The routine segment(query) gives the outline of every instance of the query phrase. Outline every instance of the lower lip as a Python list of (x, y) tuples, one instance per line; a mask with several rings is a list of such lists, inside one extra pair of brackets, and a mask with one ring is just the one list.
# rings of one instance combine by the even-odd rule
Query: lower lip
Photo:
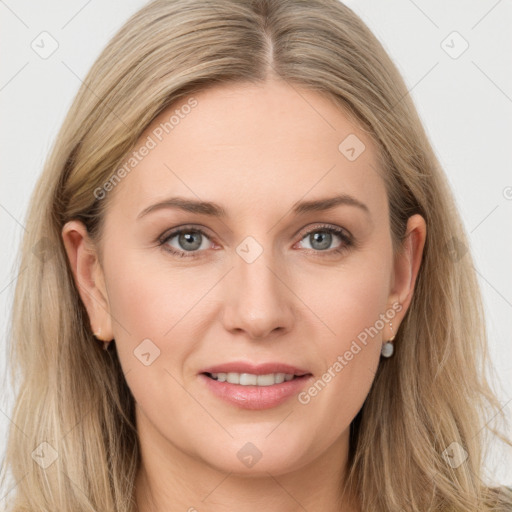
[(301, 376), (281, 383), (268, 386), (263, 386), (231, 384), (226, 381), (222, 382), (213, 379), (204, 374), (198, 375), (205, 383), (210, 391), (220, 398), (243, 409), (260, 410), (276, 407), (301, 391), (312, 377), (312, 375)]

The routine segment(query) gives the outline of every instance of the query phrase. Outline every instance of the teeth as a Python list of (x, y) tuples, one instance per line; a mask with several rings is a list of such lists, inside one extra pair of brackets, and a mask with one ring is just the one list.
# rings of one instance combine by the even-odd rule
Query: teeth
[(232, 372), (228, 373), (211, 373), (212, 378), (221, 382), (225, 382), (248, 386), (246, 385), (268, 386), (281, 383), (285, 381), (289, 381), (295, 378), (293, 374), (278, 373), (262, 375), (257, 375), (246, 373), (235, 373)]

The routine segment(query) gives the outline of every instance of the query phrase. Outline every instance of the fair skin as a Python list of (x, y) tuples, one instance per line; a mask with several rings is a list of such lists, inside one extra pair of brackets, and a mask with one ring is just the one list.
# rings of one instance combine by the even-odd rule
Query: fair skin
[[(358, 512), (358, 503), (339, 492), (346, 472), (350, 423), (364, 403), (379, 364), (389, 363), (380, 356), (382, 344), (397, 331), (411, 301), (426, 236), (425, 220), (417, 214), (409, 219), (403, 254), (393, 256), (386, 189), (377, 171), (376, 146), (332, 102), (317, 93), (274, 81), (259, 85), (221, 85), (194, 95), (199, 104), (168, 133), (110, 193), (101, 260), (82, 223), (72, 220), (65, 225), (61, 234), (92, 328), (106, 340), (114, 339), (126, 380), (136, 401), (136, 416), (142, 459), (135, 492), (140, 511), (293, 511)], [(307, 369), (313, 376), (308, 388), (327, 371), (367, 327), (372, 326), (398, 303), (403, 308), (380, 328), (309, 403), (300, 403), (296, 396), (265, 410), (248, 410), (226, 402), (208, 390), (198, 373), (205, 367), (230, 361), (283, 362)], [(224, 219), (165, 207), (136, 219), (143, 209), (172, 196), (218, 203), (228, 212)], [(330, 197), (347, 193), (366, 205), (369, 211), (346, 203), (325, 211), (293, 214), (294, 203)], [(355, 134), (367, 148), (352, 162), (337, 147), (350, 134)], [(161, 353), (150, 365), (142, 364), (133, 351), (148, 337)], [(337, 233), (315, 242), (314, 233), (325, 234), (324, 224), (346, 230), (356, 243), (338, 254), (332, 252), (346, 243)], [(186, 224), (198, 242), (193, 248), (177, 235), (158, 246), (158, 237)], [(264, 251), (250, 264), (236, 249), (250, 235)], [(236, 455), (249, 442), (256, 446), (262, 457), (249, 468)], [(161, 114), (141, 137), (139, 146), (178, 107), (174, 106)], [(191, 256), (180, 258), (165, 250), (166, 246)], [(193, 228), (201, 228), (207, 234), (202, 236)]]

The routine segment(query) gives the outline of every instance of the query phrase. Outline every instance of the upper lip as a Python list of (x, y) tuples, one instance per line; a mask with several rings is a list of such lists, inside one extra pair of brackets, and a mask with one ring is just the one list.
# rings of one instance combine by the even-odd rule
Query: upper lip
[(308, 375), (311, 373), (306, 370), (287, 364), (276, 362), (270, 362), (258, 364), (240, 361), (233, 361), (212, 366), (201, 370), (200, 373), (247, 373), (257, 375), (263, 375), (277, 373), (292, 374), (298, 376)]

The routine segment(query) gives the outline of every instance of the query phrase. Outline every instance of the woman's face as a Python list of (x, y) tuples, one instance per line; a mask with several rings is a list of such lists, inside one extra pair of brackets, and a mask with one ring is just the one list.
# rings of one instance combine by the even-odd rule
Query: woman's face
[[(345, 117), (340, 109), (318, 93), (276, 82), (261, 85), (222, 85), (201, 92), (164, 111), (145, 132), (117, 182), (98, 191), (98, 197), (112, 194), (104, 225), (103, 259), (91, 274), (94, 285), (83, 295), (95, 330), (101, 327), (102, 338), (114, 339), (126, 379), (136, 401), (137, 425), (142, 446), (163, 461), (185, 456), (226, 472), (276, 475), (295, 470), (323, 456), (340, 462), (347, 454), (349, 425), (365, 401), (380, 361), (381, 345), (396, 331), (410, 301), (419, 254), (413, 245), (409, 257), (393, 258), (386, 189), (377, 169), (376, 148), (368, 137)], [(303, 375), (283, 382), (283, 374)], [(221, 373), (216, 381), (204, 372)], [(408, 227), (421, 226), (414, 217)]]

